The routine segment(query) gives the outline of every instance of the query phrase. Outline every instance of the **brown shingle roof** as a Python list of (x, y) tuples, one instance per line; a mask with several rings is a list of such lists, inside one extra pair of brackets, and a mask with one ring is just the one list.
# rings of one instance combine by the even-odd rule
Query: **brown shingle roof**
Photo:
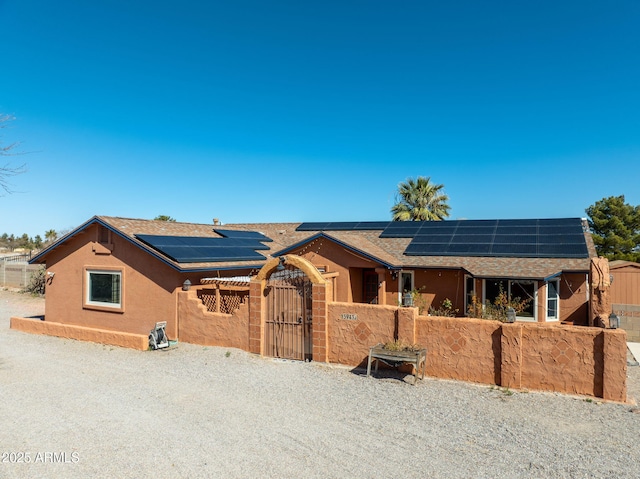
[[(399, 268), (435, 268), (462, 269), (477, 277), (511, 277), (535, 279), (542, 279), (563, 271), (588, 272), (590, 258), (520, 258), (486, 257), (422, 256), (407, 256), (403, 254), (412, 238), (380, 238), (381, 230), (364, 230), (362, 231), (332, 231), (323, 233), (324, 237), (342, 244), (390, 267)], [(300, 244), (318, 235), (320, 231), (295, 231), (301, 223), (263, 223), (219, 225), (158, 221), (105, 216), (98, 216), (93, 219), (104, 223), (141, 248), (157, 256), (160, 254), (137, 239), (136, 235), (194, 236), (220, 238), (214, 229), (221, 229), (260, 232), (273, 241), (263, 243), (270, 249), (259, 252), (265, 256), (265, 260), (247, 261), (192, 263), (178, 263), (166, 257), (162, 259), (180, 270), (207, 270), (253, 268), (262, 266), (266, 260), (279, 252)], [(590, 257), (596, 256), (591, 235), (585, 231), (585, 239)]]

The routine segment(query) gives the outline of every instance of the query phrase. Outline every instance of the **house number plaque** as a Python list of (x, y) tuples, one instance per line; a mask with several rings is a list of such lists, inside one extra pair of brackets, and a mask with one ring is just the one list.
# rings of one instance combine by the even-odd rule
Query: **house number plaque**
[(342, 313), (341, 315), (341, 319), (344, 320), (351, 320), (355, 321), (359, 318), (357, 318), (357, 314), (351, 313)]

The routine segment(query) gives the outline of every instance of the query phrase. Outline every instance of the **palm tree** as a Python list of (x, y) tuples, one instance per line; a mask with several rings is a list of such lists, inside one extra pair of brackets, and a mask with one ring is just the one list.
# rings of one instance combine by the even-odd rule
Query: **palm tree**
[(58, 234), (55, 230), (51, 229), (45, 232), (45, 241), (48, 243), (50, 243), (56, 240), (58, 236)]
[(416, 180), (408, 178), (406, 182), (398, 184), (398, 193), (396, 197), (396, 204), (390, 209), (393, 216), (393, 221), (421, 221), (442, 220), (449, 216), (450, 207), (447, 203), (449, 197), (441, 191), (445, 186), (441, 184), (437, 185), (430, 182), (430, 177), (423, 177), (419, 176)]

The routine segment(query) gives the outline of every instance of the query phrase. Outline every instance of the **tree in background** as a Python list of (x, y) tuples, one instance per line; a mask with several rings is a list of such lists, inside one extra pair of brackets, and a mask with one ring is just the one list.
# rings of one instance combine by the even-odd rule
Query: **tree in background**
[[(10, 162), (0, 166), (0, 196), (12, 193), (11, 185), (8, 178), (24, 173), (26, 170), (26, 166), (22, 165), (17, 167), (12, 167)], [(18, 154), (11, 150), (13, 150), (19, 143), (11, 143), (7, 145), (3, 145), (0, 141), (0, 156), (8, 156)], [(0, 129), (6, 128), (8, 122), (15, 118), (5, 114), (0, 114)]]
[(167, 215), (159, 215), (155, 217), (154, 220), (171, 222), (175, 222), (177, 221), (173, 218)]
[(449, 199), (447, 195), (442, 192), (444, 185), (431, 183), (430, 177), (423, 177), (419, 176), (416, 180), (408, 178), (406, 182), (398, 184), (398, 191), (396, 197), (396, 203), (391, 210), (393, 221), (419, 221), (442, 220), (449, 216), (450, 207), (447, 203)]
[(58, 234), (55, 230), (51, 229), (45, 232), (45, 240), (47, 243), (51, 243), (57, 239), (58, 235)]
[(621, 195), (601, 199), (586, 209), (589, 225), (598, 255), (603, 256), (611, 260), (617, 260), (640, 261), (640, 206), (635, 206), (625, 203), (625, 196)]

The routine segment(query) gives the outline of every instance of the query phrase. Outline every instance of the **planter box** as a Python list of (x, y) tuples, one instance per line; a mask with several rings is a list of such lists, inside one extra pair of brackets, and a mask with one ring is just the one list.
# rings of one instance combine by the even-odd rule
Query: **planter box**
[(422, 367), (421, 379), (424, 379), (426, 364), (426, 357), (427, 349), (425, 348), (415, 351), (393, 351), (385, 349), (383, 344), (380, 343), (370, 348), (367, 370), (367, 377), (370, 376), (372, 361), (375, 360), (375, 372), (377, 373), (380, 360), (389, 366), (396, 367), (403, 364), (413, 364), (415, 368), (414, 371), (414, 384), (416, 383), (418, 374)]

